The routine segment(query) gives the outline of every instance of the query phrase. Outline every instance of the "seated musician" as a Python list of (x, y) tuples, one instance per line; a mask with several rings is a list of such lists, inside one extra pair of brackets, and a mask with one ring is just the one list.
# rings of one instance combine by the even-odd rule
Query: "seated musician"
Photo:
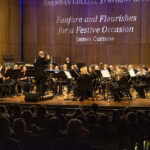
[(95, 65), (95, 70), (100, 70), (98, 65)]
[[(71, 79), (68, 78), (67, 75), (64, 74), (64, 76), (62, 77), (62, 85), (67, 85), (68, 95), (71, 90)], [(71, 66), (69, 66), (69, 68), (68, 68), (68, 64), (65, 64), (63, 65), (63, 71), (69, 71), (69, 68), (71, 69)], [(77, 67), (75, 66), (75, 68)], [(71, 65), (71, 64), (70, 64)]]
[(80, 76), (77, 82), (78, 86), (79, 93), (80, 99), (80, 101), (84, 101), (83, 100), (88, 98), (88, 93), (91, 88), (92, 82), (89, 74), (87, 70), (87, 67), (82, 67), (80, 70)]
[(0, 64), (0, 72), (2, 72), (3, 68), (3, 66), (4, 65)]
[(51, 63), (50, 62), (48, 69), (50, 70), (54, 70), (54, 65)]
[(100, 70), (103, 70), (104, 66), (102, 62), (100, 62), (99, 67)]
[[(68, 91), (69, 92), (70, 90), (70, 86), (69, 81), (70, 83), (69, 79), (67, 79), (66, 75), (62, 72), (61, 71), (61, 76), (60, 77), (55, 79), (54, 82), (55, 80), (54, 85), (54, 95), (62, 95), (62, 89), (64, 85), (67, 85)], [(68, 71), (67, 63), (66, 65), (65, 63), (62, 67), (62, 71)]]
[(78, 71), (79, 73), (79, 69), (76, 63), (74, 66), (74, 70)]
[(23, 93), (32, 91), (34, 86), (33, 86), (32, 82), (31, 77), (28, 77), (27, 74), (27, 67), (25, 66), (24, 65), (21, 71), (21, 76), (19, 80), (19, 86), (21, 87), (21, 91), (23, 91)]
[[(56, 95), (62, 95), (62, 88), (61, 79), (58, 77), (53, 78), (55, 77), (52, 78), (53, 84), (53, 94)], [(55, 66), (55, 69), (54, 70), (59, 72), (60, 70), (59, 66)], [(57, 72), (56, 71), (56, 73), (57, 73)]]
[(138, 97), (143, 98), (147, 97), (145, 95), (145, 90), (147, 86), (145, 75), (146, 75), (146, 69), (142, 68), (143, 69), (139, 70), (137, 74), (138, 74), (138, 79), (137, 77), (135, 84), (134, 82), (134, 87), (137, 93), (138, 93)]
[(71, 70), (76, 70), (76, 66), (75, 65), (71, 65)]
[(96, 64), (94, 69), (97, 75), (96, 84), (96, 88), (97, 86), (99, 90), (99, 94), (102, 94), (101, 79), (102, 75), (101, 76), (101, 72), (98, 65), (97, 66)]
[(118, 102), (122, 99), (123, 95), (122, 90), (124, 90), (126, 87), (126, 83), (128, 83), (128, 81), (124, 74), (124, 72), (120, 70), (120, 74), (119, 72), (115, 75), (117, 76), (114, 76), (111, 84), (110, 85), (110, 90), (112, 95), (114, 99), (114, 101), (118, 101)]
[[(51, 73), (47, 75), (47, 79), (46, 86), (47, 90), (52, 91), (53, 91), (53, 85), (54, 87), (53, 83), (54, 85), (53, 79), (53, 75)], [(49, 72), (50, 71), (54, 71), (54, 66), (51, 62), (48, 67)]]
[(50, 56), (50, 62), (48, 62), (54, 66), (56, 66), (57, 65), (55, 61), (53, 56)]
[(15, 92), (14, 93), (15, 89), (15, 86), (10, 77), (11, 76), (10, 73), (10, 67), (9, 66), (5, 66), (2, 70), (3, 82), (4, 87), (6, 87), (6, 89), (4, 90), (6, 90), (4, 95), (7, 97), (8, 96), (12, 96)]
[(96, 90), (97, 82), (98, 75), (96, 71), (95, 72), (95, 67), (96, 66), (92, 65), (90, 66), (89, 67), (89, 74), (92, 81), (92, 84), (93, 90)]
[(71, 66), (71, 70), (73, 70), (77, 72), (79, 74), (80, 71), (79, 70), (78, 66), (76, 64)]
[(15, 64), (13, 68), (14, 69), (19, 69), (19, 68), (18, 64)]
[(113, 73), (114, 73), (114, 68), (111, 64), (109, 67), (110, 74)]
[(128, 73), (127, 75), (126, 73), (123, 68), (120, 72), (118, 83), (119, 83), (120, 90), (121, 92), (120, 97), (124, 95), (125, 93), (128, 97), (129, 95), (130, 100), (132, 100), (132, 96), (130, 92), (130, 86)]
[(115, 71), (116, 74), (120, 74), (121, 68), (121, 66), (117, 65)]
[(8, 91), (9, 87), (8, 84), (4, 82), (3, 76), (1, 72), (0, 74), (0, 97), (6, 97), (8, 95), (9, 91), (9, 89)]
[(145, 75), (146, 81), (150, 88), (150, 68), (148, 68), (148, 70)]

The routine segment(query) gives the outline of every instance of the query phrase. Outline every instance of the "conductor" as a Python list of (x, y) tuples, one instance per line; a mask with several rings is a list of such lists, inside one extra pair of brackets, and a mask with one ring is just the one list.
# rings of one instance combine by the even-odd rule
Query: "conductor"
[(43, 96), (46, 89), (45, 87), (46, 79), (45, 74), (44, 72), (47, 67), (48, 67), (50, 61), (50, 57), (48, 54), (46, 58), (44, 52), (45, 51), (39, 51), (38, 56), (35, 63), (36, 73), (36, 90), (37, 94), (40, 94), (38, 95)]

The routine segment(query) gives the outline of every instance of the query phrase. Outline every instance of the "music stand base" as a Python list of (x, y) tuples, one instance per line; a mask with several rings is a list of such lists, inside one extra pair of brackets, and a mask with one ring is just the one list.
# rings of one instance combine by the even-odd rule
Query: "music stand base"
[(65, 98), (64, 100), (68, 101), (69, 100), (73, 100), (69, 98)]

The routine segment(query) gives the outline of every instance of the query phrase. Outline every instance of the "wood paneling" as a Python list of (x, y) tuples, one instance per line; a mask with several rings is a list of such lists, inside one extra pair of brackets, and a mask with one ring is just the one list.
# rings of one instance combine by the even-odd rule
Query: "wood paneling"
[(23, 44), (24, 60), (26, 62), (34, 62), (34, 60), (37, 56), (37, 37), (38, 39), (37, 34), (37, 9), (36, 0), (23, 0)]
[[(146, 2), (136, 3), (111, 4), (97, 5), (80, 5), (76, 6), (71, 5), (67, 6), (56, 6), (52, 7), (48, 6), (44, 6), (44, 0), (23, 0), (23, 43), (24, 61), (29, 62), (33, 62), (37, 55), (38, 51), (43, 50), (52, 55), (56, 57), (62, 57), (62, 63), (66, 62), (65, 61), (65, 57), (70, 56), (73, 63), (82, 62), (89, 64), (97, 63), (102, 62), (110, 64), (150, 64), (150, 28), (149, 30), (150, 22), (149, 11), (150, 7), (150, 3)], [(0, 54), (14, 54), (16, 62), (20, 60), (21, 43), (20, 30), (21, 29), (20, 22), (20, 0), (0, 0)], [(121, 33), (115, 34), (101, 33), (97, 36), (115, 36), (115, 42), (88, 42), (76, 43), (76, 36), (82, 34), (71, 34), (68, 32), (65, 34), (58, 35), (58, 31), (60, 27), (71, 29), (72, 28), (76, 28), (76, 26), (91, 27), (101, 27), (105, 25), (109, 27), (124, 26), (134, 26), (134, 33)], [(98, 15), (105, 15), (112, 16), (117, 16), (126, 14), (130, 16), (138, 16), (136, 22), (127, 22), (105, 23), (100, 23), (95, 24), (93, 23), (83, 24), (77, 23), (68, 25), (66, 24), (60, 24), (56, 23), (57, 16), (67, 17), (71, 16), (76, 17), (92, 17)], [(90, 36), (95, 36), (92, 33)], [(85, 35), (89, 36), (89, 34)]]
[(0, 55), (13, 55), (15, 59), (15, 61), (20, 61), (21, 42), (21, 38), (20, 23), (20, 0), (0, 0)]
[(150, 3), (146, 4), (147, 3), (142, 3), (141, 8), (141, 52), (140, 50), (141, 54), (141, 64), (150, 64), (150, 17), (148, 12), (150, 9)]
[[(25, 33), (25, 39), (28, 39), (37, 51), (44, 50), (53, 55), (57, 57), (61, 57), (63, 62), (65, 62), (65, 57), (70, 56), (73, 63), (82, 62), (89, 64), (102, 62), (110, 64), (139, 64), (144, 63), (149, 64), (150, 62), (149, 58), (150, 54), (149, 50), (149, 31), (147, 32), (148, 28), (150, 24), (148, 14), (149, 4), (139, 3), (130, 4), (126, 3), (121, 4), (97, 5), (93, 6), (89, 5), (75, 6), (58, 6), (54, 7), (44, 6), (42, 0), (33, 0), (36, 1), (36, 7), (33, 1), (30, 6), (31, 1), (27, 1), (24, 7), (26, 8), (28, 4), (28, 13), (24, 14), (28, 20), (24, 32), (32, 34), (28, 37)], [(70, 28), (78, 26), (90, 27), (91, 26), (95, 27), (107, 25), (109, 27), (124, 26), (122, 25), (131, 26), (135, 27), (134, 33), (130, 33), (110, 34), (115, 37), (115, 41), (111, 43), (76, 43), (76, 34), (61, 34), (59, 37), (57, 34), (61, 25), (64, 28)], [(117, 16), (127, 14), (130, 16), (138, 16), (137, 20), (136, 22), (110, 23), (106, 23), (96, 24), (90, 23), (86, 24), (82, 23), (82, 24), (78, 23), (69, 25), (65, 24), (56, 24), (56, 17), (58, 16), (67, 17), (71, 16), (76, 17), (91, 17), (102, 14), (106, 14), (109, 16)], [(30, 55), (25, 50), (27, 60), (32, 60)], [(29, 39), (34, 36), (34, 40), (37, 36), (37, 42), (32, 43), (33, 39)], [(34, 14), (36, 8), (36, 15), (32, 16), (29, 12), (32, 10)], [(35, 23), (30, 24), (31, 19)], [(27, 45), (25, 42), (24, 44), (25, 48)], [(104, 36), (102, 33), (99, 35)], [(34, 18), (36, 16), (37, 20)], [(104, 34), (108, 36), (109, 34)], [(34, 29), (31, 28), (34, 26)]]

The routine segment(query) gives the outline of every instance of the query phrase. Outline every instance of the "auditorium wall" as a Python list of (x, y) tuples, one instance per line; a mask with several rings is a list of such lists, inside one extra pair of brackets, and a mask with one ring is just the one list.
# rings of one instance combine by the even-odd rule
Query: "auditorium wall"
[(21, 40), (20, 19), (20, 0), (0, 0), (0, 59), (2, 55), (13, 55), (15, 59), (16, 63), (18, 61), (20, 61), (21, 49)]
[[(34, 62), (35, 58), (37, 57), (38, 51), (43, 50), (55, 57), (61, 57), (61, 63), (65, 63), (65, 59), (68, 55), (73, 63), (82, 62), (87, 64), (97, 63), (101, 62), (109, 64), (150, 64), (150, 28), (149, 30), (150, 23), (150, 19), (149, 14), (150, 4), (149, 2), (127, 3), (116, 4), (114, 3), (110, 4), (98, 5), (76, 5), (50, 6), (46, 4), (49, 0), (22, 0), (23, 5), (22, 9), (23, 9), (23, 56), (25, 62)], [(0, 24), (0, 55), (5, 54), (14, 54), (16, 62), (20, 60), (21, 51), (20, 22), (20, 0), (0, 0), (0, 20), (3, 20)], [(78, 42), (76, 37), (93, 37), (95, 34), (94, 32), (86, 34), (76, 33), (75, 31), (70, 34), (69, 32), (63, 33), (58, 33), (61, 28), (69, 30), (73, 28), (75, 29), (80, 26), (86, 28), (91, 27), (96, 28), (100, 27), (101, 28), (105, 26), (113, 28), (119, 26), (125, 26), (134, 27), (134, 32), (124, 33), (104, 33), (96, 34), (98, 36), (114, 37), (114, 42), (108, 41), (109, 42), (102, 41), (98, 42), (84, 41)], [(86, 18), (94, 17), (102, 15), (113, 16), (126, 15), (131, 16), (137, 16), (136, 21), (130, 22), (122, 22), (120, 23), (116, 22), (106, 23), (108, 22), (96, 23), (92, 22), (84, 23), (72, 23), (68, 24), (57, 22), (57, 17), (60, 16), (66, 18), (72, 17), (79, 18), (79, 17)]]

